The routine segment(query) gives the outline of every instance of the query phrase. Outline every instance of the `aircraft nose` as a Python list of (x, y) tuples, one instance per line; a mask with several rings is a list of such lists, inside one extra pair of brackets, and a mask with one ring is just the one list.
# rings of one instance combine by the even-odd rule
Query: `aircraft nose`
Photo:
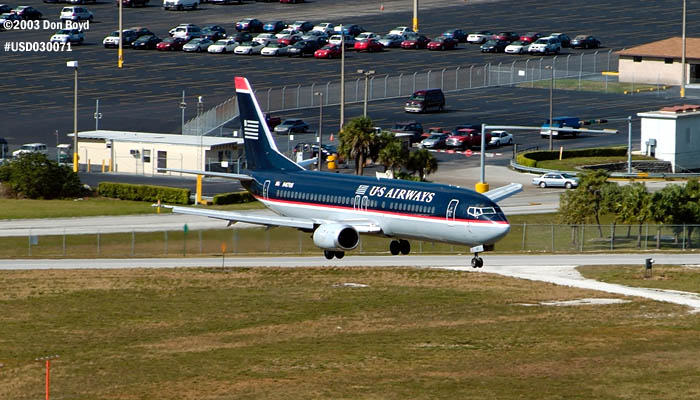
[(510, 230), (510, 224), (507, 222), (501, 224), (497, 224), (494, 228), (492, 232), (493, 233), (493, 237), (492, 238), (493, 242), (500, 240), (508, 234)]

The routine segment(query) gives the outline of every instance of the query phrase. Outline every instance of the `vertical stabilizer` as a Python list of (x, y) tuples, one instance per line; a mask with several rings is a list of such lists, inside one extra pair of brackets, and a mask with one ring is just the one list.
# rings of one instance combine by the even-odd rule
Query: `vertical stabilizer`
[(243, 134), (245, 150), (248, 167), (251, 170), (279, 170), (294, 171), (303, 170), (303, 168), (286, 157), (281, 153), (278, 150), (255, 97), (251, 87), (247, 79), (243, 77), (235, 77), (235, 84), (239, 109), (241, 125), (241, 130)]

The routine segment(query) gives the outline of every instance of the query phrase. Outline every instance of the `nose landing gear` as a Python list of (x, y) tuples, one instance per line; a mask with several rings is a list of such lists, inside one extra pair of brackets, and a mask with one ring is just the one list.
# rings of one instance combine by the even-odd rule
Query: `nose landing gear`
[(483, 266), (483, 262), (482, 258), (478, 256), (478, 253), (475, 253), (475, 255), (471, 260), (471, 266), (474, 268), (482, 268)]

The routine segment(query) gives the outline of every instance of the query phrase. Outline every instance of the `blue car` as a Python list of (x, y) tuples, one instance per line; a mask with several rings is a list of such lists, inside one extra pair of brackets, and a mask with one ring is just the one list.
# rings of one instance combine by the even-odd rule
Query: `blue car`
[(270, 21), (266, 23), (263, 27), (263, 32), (273, 33), (277, 33), (286, 28), (286, 24), (282, 21), (278, 20), (273, 20), (275, 21)]

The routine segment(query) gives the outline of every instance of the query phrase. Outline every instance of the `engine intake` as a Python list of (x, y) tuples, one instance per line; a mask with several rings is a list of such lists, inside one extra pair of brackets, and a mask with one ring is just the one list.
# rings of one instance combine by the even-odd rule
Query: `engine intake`
[(351, 250), (357, 247), (359, 243), (359, 234), (352, 226), (339, 224), (322, 224), (313, 232), (313, 238), (314, 244), (320, 248), (328, 250)]

